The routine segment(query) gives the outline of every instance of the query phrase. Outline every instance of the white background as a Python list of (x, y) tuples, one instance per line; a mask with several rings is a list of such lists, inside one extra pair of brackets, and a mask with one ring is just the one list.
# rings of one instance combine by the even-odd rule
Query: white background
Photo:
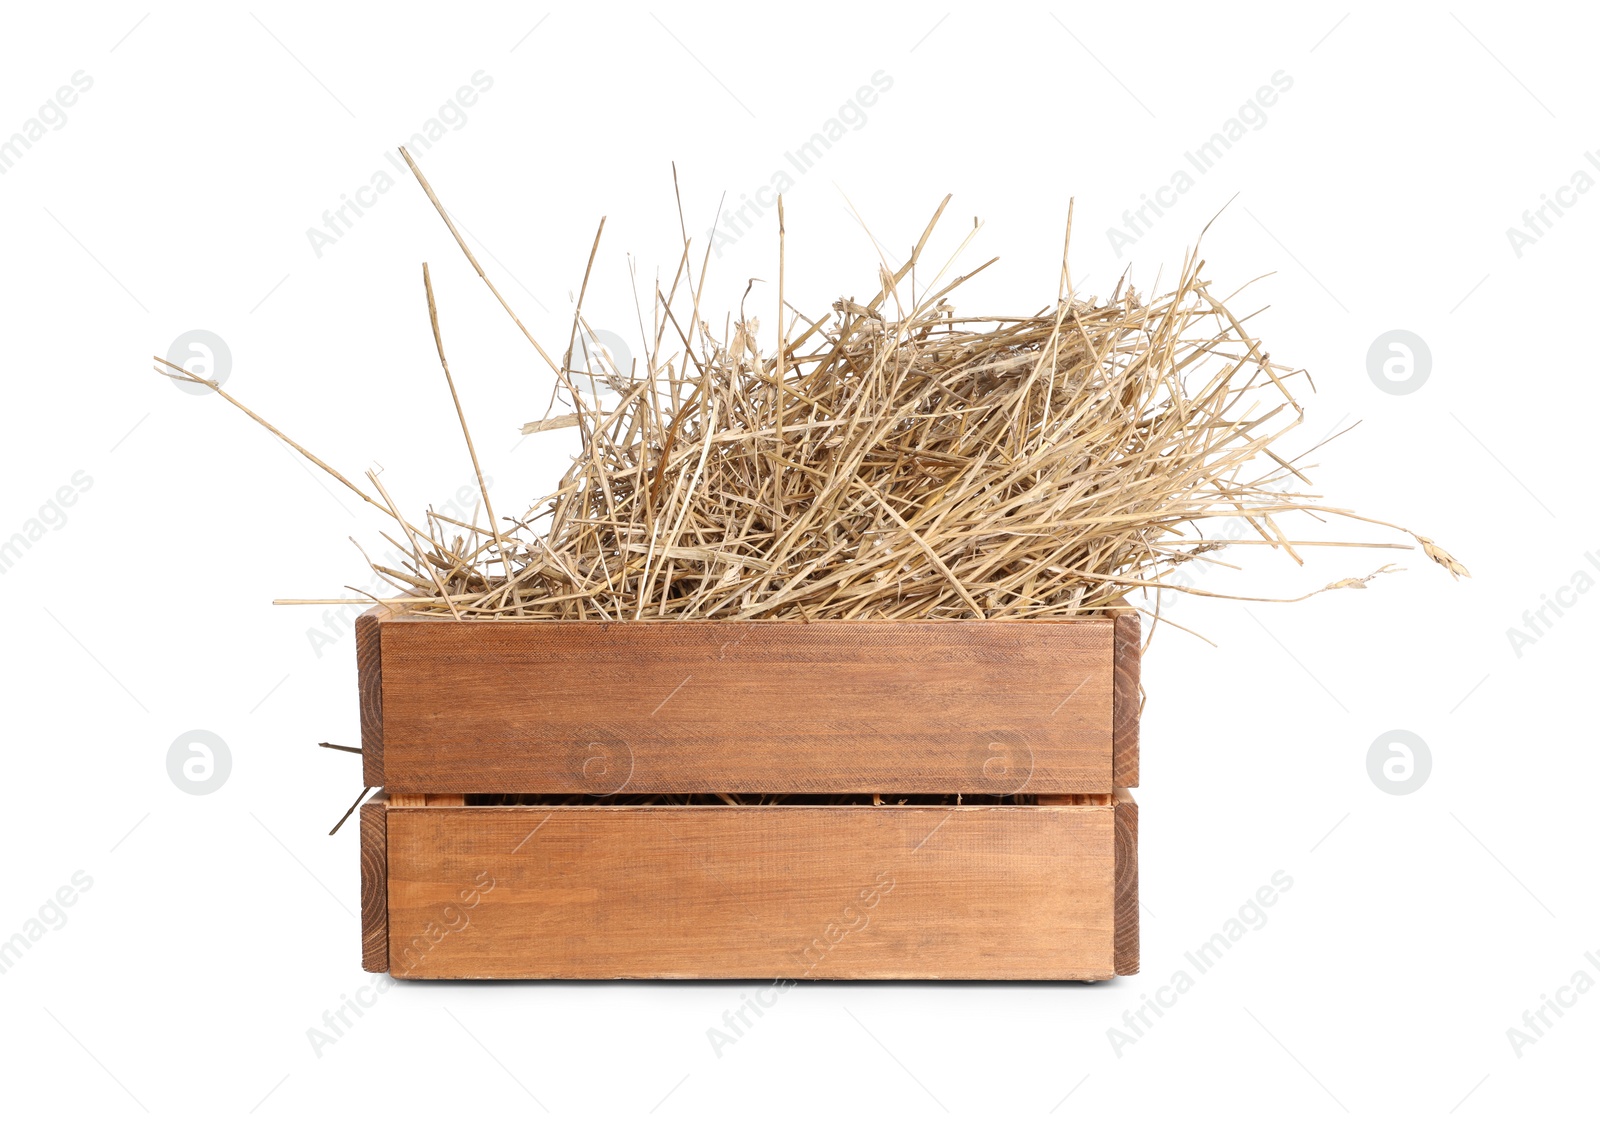
[[(1592, 487), (1594, 256), (1600, 193), (1586, 194), (1519, 256), (1505, 233), (1585, 165), (1595, 134), (1591, 23), (1577, 6), (1235, 5), (913, 8), (818, 5), (577, 9), (311, 5), (27, 6), (5, 16), (0, 136), (20, 128), (80, 70), (93, 86), (0, 177), (5, 384), (0, 539), (18, 533), (79, 470), (93, 483), (0, 579), (5, 599), (6, 815), (0, 822), (0, 938), (23, 926), (80, 869), (94, 884), (0, 979), (0, 1074), (8, 1118), (75, 1109), (98, 1120), (271, 1121), (657, 1118), (682, 1122), (886, 1117), (1160, 1122), (1204, 1107), (1237, 1122), (1572, 1120), (1590, 1101), (1600, 990), (1585, 995), (1519, 1058), (1506, 1035), (1600, 950), (1592, 697), (1600, 595), (1587, 593), (1519, 654), (1506, 633), (1581, 570), (1600, 578)], [(1217, 646), (1163, 627), (1147, 657), (1142, 820), (1143, 974), (1095, 986), (812, 985), (794, 991), (718, 1059), (705, 1034), (750, 984), (398, 985), (320, 1058), (305, 1033), (360, 985), (356, 832), (326, 833), (360, 787), (358, 760), (314, 745), (359, 739), (350, 637), (314, 647), (320, 609), (272, 607), (273, 597), (331, 597), (365, 573), (349, 538), (378, 540), (366, 514), (215, 396), (183, 394), (147, 361), (193, 328), (219, 333), (232, 350), (228, 389), (349, 474), (377, 462), (401, 505), (439, 504), (471, 479), (429, 336), (418, 264), (430, 261), (452, 364), (498, 497), (531, 500), (562, 470), (560, 435), (517, 444), (517, 427), (545, 411), (548, 374), (469, 268), (417, 186), (403, 180), (318, 257), (306, 234), (480, 70), (493, 85), (420, 160), (508, 299), (558, 355), (599, 216), (609, 217), (586, 313), (637, 341), (626, 254), (636, 257), (642, 294), (677, 254), (671, 161), (698, 246), (722, 195), (750, 194), (878, 70), (893, 87), (788, 195), (788, 297), (808, 311), (876, 287), (876, 254), (845, 201), (901, 256), (947, 191), (946, 254), (977, 216), (986, 224), (962, 263), (1002, 258), (960, 301), (964, 312), (1028, 314), (1053, 300), (1068, 196), (1077, 197), (1074, 275), (1100, 295), (1130, 263), (1142, 289), (1174, 271), (1208, 219), (1207, 271), (1221, 293), (1266, 273), (1242, 302), (1279, 363), (1306, 366), (1318, 382), (1296, 450), (1357, 419), (1363, 425), (1319, 455), (1316, 482), (1332, 501), (1420, 529), (1460, 555), (1476, 578), (1457, 584), (1413, 553), (1325, 552), (1294, 573), (1244, 548), (1228, 589), (1294, 594), (1398, 558), (1408, 571), (1292, 606), (1180, 599), (1172, 613)], [(1280, 70), (1293, 88), (1121, 258), (1105, 233)], [(1107, 1034), (1280, 869), (1294, 888), (1137, 1043), (1116, 1054)], [(776, 268), (772, 219), (714, 261), (707, 309), (722, 310)], [(1394, 396), (1368, 378), (1368, 346), (1396, 327), (1427, 340), (1433, 369), (1420, 391)], [(167, 777), (169, 745), (198, 728), (227, 742), (233, 770), (215, 794), (191, 796)], [(1368, 747), (1397, 728), (1431, 748), (1432, 773), (1414, 794), (1388, 795), (1368, 777)]]

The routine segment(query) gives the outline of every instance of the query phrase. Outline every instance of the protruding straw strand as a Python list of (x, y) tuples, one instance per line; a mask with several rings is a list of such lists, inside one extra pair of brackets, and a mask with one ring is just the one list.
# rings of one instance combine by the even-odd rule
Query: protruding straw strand
[(512, 576), (512, 562), (493, 509), (487, 486), (453, 378), (443, 348), (435, 298), (427, 263), (423, 262), (423, 273), (429, 316), (438, 355), (473, 467), (475, 477), (487, 514), (490, 533), (498, 551), (508, 579)]

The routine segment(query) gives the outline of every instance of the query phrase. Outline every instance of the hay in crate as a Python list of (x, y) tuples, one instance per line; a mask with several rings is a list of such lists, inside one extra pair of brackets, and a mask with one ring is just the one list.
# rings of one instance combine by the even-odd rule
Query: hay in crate
[[(1203, 536), (1207, 518), (1242, 517), (1260, 538), (1300, 562), (1304, 547), (1411, 545), (1294, 540), (1278, 524), (1287, 513), (1350, 518), (1403, 531), (1454, 577), (1467, 570), (1427, 537), (1329, 505), (1306, 488), (1303, 459), (1278, 452), (1304, 414), (1294, 392), (1307, 375), (1276, 363), (1211, 287), (1197, 253), (1189, 255), (1172, 291), (1146, 299), (1121, 281), (1104, 300), (1076, 296), (1064, 255), (1057, 297), (1037, 314), (1013, 318), (960, 317), (953, 296), (977, 271), (948, 277), (976, 228), (936, 271), (921, 262), (944, 209), (943, 203), (900, 268), (880, 264), (872, 298), (836, 300), (829, 314), (813, 320), (784, 301), (782, 203), (779, 207), (775, 333), (744, 309), (717, 335), (700, 307), (710, 247), (696, 261), (687, 234), (670, 284), (655, 291), (644, 361), (624, 373), (592, 346), (581, 295), (560, 362), (529, 332), (482, 270), (414, 162), (411, 167), (471, 263), (547, 364), (568, 411), (525, 425), (524, 433), (576, 428), (580, 453), (555, 490), (513, 519), (501, 519), (484, 488), (482, 516), (463, 522), (432, 512), (409, 521), (371, 473), (373, 496), (303, 448), (295, 448), (398, 523), (402, 567), (372, 566), (397, 593), (359, 592), (366, 599), (416, 613), (471, 619), (1035, 619), (1090, 613), (1134, 592), (1200, 591), (1171, 582), (1177, 567), (1233, 543)], [(437, 350), (481, 488), (484, 480), (447, 361), (426, 264), (422, 272)], [(249, 412), (220, 386), (163, 362), (162, 374), (203, 383)], [(1339, 580), (1320, 589), (1363, 586), (1371, 576)]]

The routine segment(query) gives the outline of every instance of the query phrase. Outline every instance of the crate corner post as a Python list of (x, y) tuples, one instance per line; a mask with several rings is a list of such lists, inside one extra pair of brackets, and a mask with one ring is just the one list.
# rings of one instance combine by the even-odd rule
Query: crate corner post
[(1138, 888), (1138, 807), (1131, 793), (1125, 788), (1118, 788), (1114, 794), (1115, 884), (1113, 901), (1115, 969), (1118, 976), (1138, 974), (1140, 966), (1140, 910)]
[(385, 972), (389, 971), (388, 899), (387, 796), (382, 790), (360, 807), (360, 865), (362, 960), (363, 969), (370, 972)]

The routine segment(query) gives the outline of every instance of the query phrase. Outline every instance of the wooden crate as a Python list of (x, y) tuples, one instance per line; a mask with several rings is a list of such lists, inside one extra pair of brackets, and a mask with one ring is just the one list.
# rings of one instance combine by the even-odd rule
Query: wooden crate
[[(408, 978), (586, 978), (1101, 979), (1138, 970), (1137, 809), (1127, 788), (1138, 783), (1138, 619), (1130, 613), (1053, 622), (784, 623), (469, 623), (372, 611), (357, 620), (366, 782), (386, 789), (361, 809), (363, 966)], [(780, 805), (642, 805), (635, 795), (796, 795)], [(871, 794), (923, 796), (874, 806)]]

